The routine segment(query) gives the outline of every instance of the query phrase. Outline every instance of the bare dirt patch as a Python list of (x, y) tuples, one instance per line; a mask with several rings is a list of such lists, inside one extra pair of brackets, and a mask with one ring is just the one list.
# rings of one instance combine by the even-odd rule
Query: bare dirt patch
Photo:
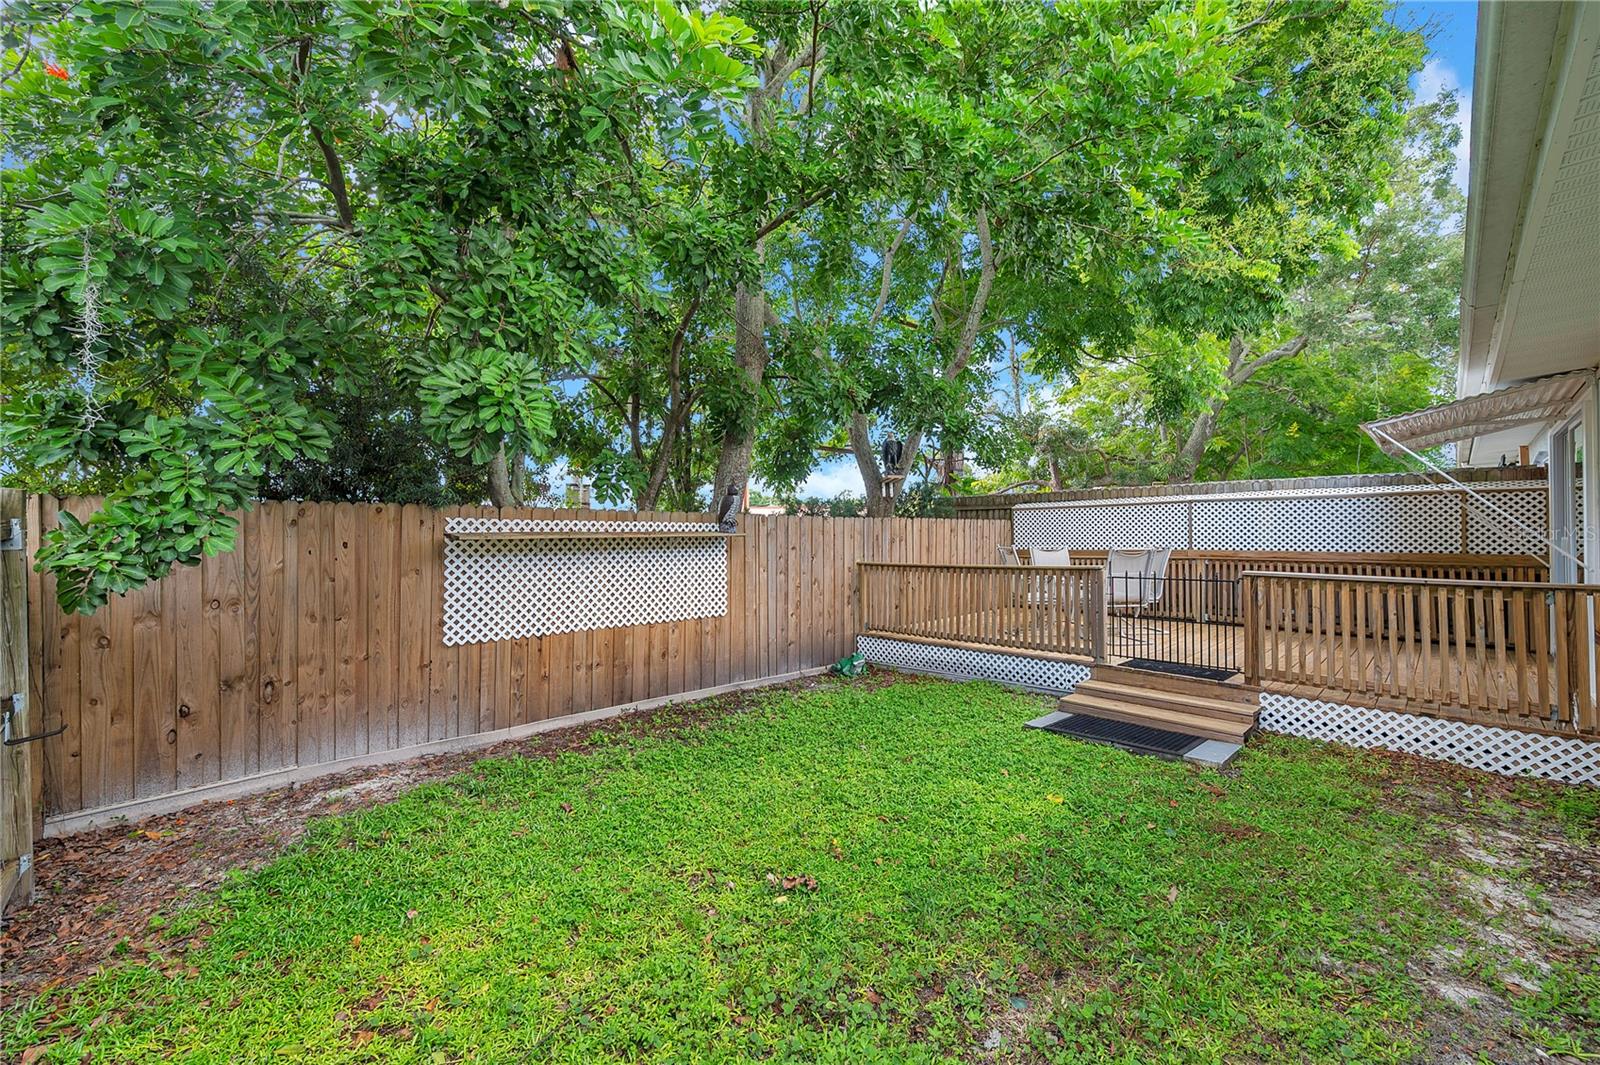
[(1434, 851), (1441, 896), (1464, 930), (1457, 942), (1426, 957), (1407, 960), (1407, 970), (1428, 992), (1423, 1018), (1425, 1061), (1465, 1065), (1491, 1061), (1500, 1065), (1588, 1059), (1564, 1052), (1591, 1034), (1553, 1017), (1544, 1017), (1537, 1004), (1546, 983), (1569, 973), (1600, 970), (1600, 824), (1565, 823), (1553, 812), (1574, 796), (1571, 787), (1503, 777), (1410, 756), (1375, 752), (1382, 760), (1385, 789), (1397, 809), (1429, 817), (1440, 829)]
[[(169, 958), (206, 933), (204, 925), (178, 938), (168, 928), (156, 936), (151, 919), (180, 910), (198, 895), (217, 886), (230, 870), (263, 866), (300, 838), (311, 819), (344, 813), (389, 801), (421, 784), (458, 775), (482, 759), (503, 757), (550, 758), (591, 748), (598, 737), (632, 737), (680, 733), (744, 711), (778, 691), (798, 691), (836, 683), (826, 675), (635, 712), (486, 747), (350, 771), (235, 800), (208, 802), (178, 812), (39, 842), (35, 854), (37, 893), (34, 903), (6, 914), (0, 936), (5, 992), (0, 1005), (50, 986), (75, 983), (111, 961), (136, 961), (157, 951)], [(881, 670), (851, 683), (876, 685), (920, 679)]]

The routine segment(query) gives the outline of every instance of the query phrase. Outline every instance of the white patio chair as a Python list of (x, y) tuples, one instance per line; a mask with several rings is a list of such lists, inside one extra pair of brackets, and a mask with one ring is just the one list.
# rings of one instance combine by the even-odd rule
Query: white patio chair
[[(1057, 582), (1062, 575), (1040, 575), (1037, 586), (1037, 590), (1029, 596), (1029, 606), (1048, 607), (1060, 603), (1062, 589), (1058, 587)], [(1030, 550), (1029, 565), (1037, 567), (1063, 567), (1071, 565), (1070, 552), (1064, 549), (1058, 550), (1035, 548)]]
[(998, 545), (997, 549), (1000, 565), (1022, 565), (1020, 557), (1017, 551), (1013, 546), (1003, 545)]
[[(1138, 619), (1143, 611), (1160, 600), (1164, 590), (1165, 575), (1171, 556), (1171, 550), (1140, 550), (1114, 549), (1108, 552), (1107, 567), (1107, 611), (1114, 617)], [(1132, 642), (1148, 642), (1130, 635)]]

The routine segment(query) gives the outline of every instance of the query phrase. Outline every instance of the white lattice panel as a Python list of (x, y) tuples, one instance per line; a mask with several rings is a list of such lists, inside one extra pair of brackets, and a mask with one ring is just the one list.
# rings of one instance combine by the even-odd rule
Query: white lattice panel
[[(1105, 550), (1111, 548), (1172, 548), (1217, 551), (1433, 553), (1542, 553), (1542, 547), (1515, 522), (1543, 531), (1548, 529), (1547, 491), (1542, 481), (1510, 482), (1478, 489), (1493, 505), (1515, 517), (1512, 522), (1468, 498), (1460, 489), (1437, 485), (1396, 486), (1361, 492), (1344, 489), (1239, 493), (1174, 497), (1155, 502), (1148, 499), (1020, 505), (1013, 509), (1013, 541), (1019, 546), (1077, 550)], [(1468, 538), (1463, 544), (1463, 510)]]
[(1549, 528), (1549, 493), (1542, 489), (1484, 493), (1491, 506), (1484, 506), (1472, 500), (1468, 505), (1466, 550), (1470, 553), (1522, 553), (1542, 555), (1548, 550), (1539, 539), (1527, 532), (1528, 527), (1545, 534)]
[(1274, 500), (1262, 498), (1234, 500), (1197, 500), (1193, 503), (1194, 523), (1194, 549), (1226, 551), (1271, 551), (1269, 528)]
[[(453, 645), (593, 629), (721, 616), (727, 611), (727, 548), (725, 540), (713, 538), (583, 537), (524, 540), (449, 540), (445, 541), (443, 643)], [(532, 531), (641, 532), (705, 531), (705, 524), (448, 518), (447, 532)]]
[(971, 679), (983, 679), (1034, 690), (1067, 693), (1089, 676), (1089, 667), (1076, 663), (1018, 655), (985, 652), (877, 637), (861, 636), (857, 638), (857, 649), (868, 661), (902, 670)]
[(1016, 546), (1057, 550), (1105, 550), (1109, 547), (1135, 549), (1184, 548), (1188, 541), (1188, 512), (1186, 503), (1137, 501), (1121, 504), (1030, 508), (1018, 507), (1013, 512), (1013, 541)]
[(1355, 497), (1281, 500), (1272, 502), (1267, 531), (1268, 550), (1324, 552), (1400, 552), (1437, 553), (1461, 550), (1461, 514), (1459, 498), (1439, 493)]
[(1259, 727), (1272, 731), (1366, 748), (1381, 748), (1420, 755), (1509, 776), (1530, 776), (1567, 783), (1600, 785), (1600, 743), (1489, 726), (1315, 700), (1265, 691), (1260, 696)]

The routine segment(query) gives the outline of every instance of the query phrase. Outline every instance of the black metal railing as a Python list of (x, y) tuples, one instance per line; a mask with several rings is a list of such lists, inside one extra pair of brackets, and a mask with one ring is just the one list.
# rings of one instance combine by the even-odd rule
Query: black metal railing
[(1237, 620), (1241, 617), (1241, 582), (1237, 579), (1189, 576), (1171, 577), (1148, 574), (1114, 574), (1107, 577), (1107, 621), (1106, 644), (1108, 657), (1192, 667), (1208, 671), (1237, 672), (1243, 668), (1243, 631)]

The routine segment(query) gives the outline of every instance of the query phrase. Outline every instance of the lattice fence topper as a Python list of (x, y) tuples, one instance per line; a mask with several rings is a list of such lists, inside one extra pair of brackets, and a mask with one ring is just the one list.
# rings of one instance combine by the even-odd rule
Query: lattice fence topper
[(1149, 502), (1140, 500), (1114, 505), (1031, 507), (1019, 506), (1013, 509), (1013, 543), (1019, 547), (1059, 550), (1105, 550), (1109, 548), (1156, 549), (1186, 547), (1189, 539), (1189, 513), (1187, 502)]
[(1169, 548), (1207, 551), (1467, 553), (1543, 553), (1543, 545), (1516, 523), (1544, 532), (1549, 526), (1547, 486), (1541, 481), (1516, 481), (1477, 489), (1497, 508), (1490, 510), (1455, 487), (1435, 484), (1391, 486), (1375, 489), (1318, 489), (1020, 504), (1013, 509), (1013, 539), (1016, 546), (1076, 550), (1105, 550), (1111, 548)]
[[(445, 540), (443, 643), (451, 645), (726, 615), (728, 596), (727, 544), (720, 538), (582, 537), (520, 540)], [(447, 533), (492, 532), (705, 532), (705, 523), (446, 518)]]
[(1321, 701), (1272, 692), (1261, 693), (1258, 725), (1266, 730), (1367, 748), (1383, 748), (1437, 759), (1508, 776), (1530, 776), (1567, 783), (1600, 785), (1600, 743), (1530, 732)]
[(1089, 668), (1080, 664), (1056, 660), (1035, 658), (1024, 655), (987, 652), (860, 635), (857, 639), (857, 652), (871, 662), (897, 669), (955, 677), (984, 679), (1027, 689), (1063, 693), (1070, 692), (1080, 681), (1089, 678)]

